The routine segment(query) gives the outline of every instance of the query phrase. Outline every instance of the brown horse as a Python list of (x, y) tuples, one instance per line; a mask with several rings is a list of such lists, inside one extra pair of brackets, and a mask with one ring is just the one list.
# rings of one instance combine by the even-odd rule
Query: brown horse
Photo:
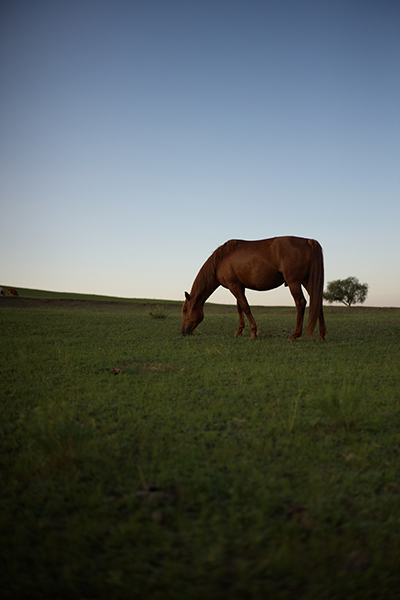
[(295, 329), (289, 339), (293, 340), (302, 336), (303, 322), (306, 303), (301, 286), (305, 288), (310, 296), (310, 307), (307, 332), (310, 338), (319, 319), (319, 340), (323, 340), (327, 332), (325, 324), (322, 303), (324, 280), (324, 270), (322, 248), (316, 240), (287, 236), (257, 241), (230, 240), (218, 248), (202, 266), (193, 284), (190, 294), (185, 292), (186, 299), (183, 305), (181, 330), (183, 334), (190, 334), (204, 318), (203, 306), (208, 297), (221, 285), (229, 290), (236, 297), (239, 316), (239, 327), (235, 335), (243, 335), (245, 328), (244, 313), (249, 321), (252, 338), (257, 339), (257, 326), (244, 293), (245, 288), (262, 291), (278, 288), (283, 284), (289, 287), (297, 308), (297, 317)]
[(7, 288), (7, 295), (11, 295), (15, 297), (18, 297), (18, 293), (16, 289), (12, 288)]

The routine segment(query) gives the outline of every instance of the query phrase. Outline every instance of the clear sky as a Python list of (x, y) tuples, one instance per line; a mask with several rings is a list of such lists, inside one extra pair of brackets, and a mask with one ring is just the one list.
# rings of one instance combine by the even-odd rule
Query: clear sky
[[(51, 290), (162, 299), (182, 299), (202, 264), (217, 246), (231, 238), (256, 239), (285, 235), (317, 238), (324, 248), (326, 281), (354, 276), (371, 286), (366, 306), (400, 306), (400, 1), (389, 0), (1, 0), (0, 9), (0, 284)], [(282, 288), (277, 291), (247, 294), (251, 303), (293, 305), (289, 290)], [(221, 289), (210, 298), (215, 302), (235, 301), (232, 295)]]

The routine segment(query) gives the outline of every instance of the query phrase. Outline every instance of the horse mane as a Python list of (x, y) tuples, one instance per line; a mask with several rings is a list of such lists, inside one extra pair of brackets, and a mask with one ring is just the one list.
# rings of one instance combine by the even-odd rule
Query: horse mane
[(193, 284), (191, 294), (195, 295), (199, 291), (210, 287), (215, 284), (215, 277), (216, 269), (225, 257), (236, 248), (240, 241), (241, 240), (229, 240), (217, 248), (206, 261), (200, 270)]

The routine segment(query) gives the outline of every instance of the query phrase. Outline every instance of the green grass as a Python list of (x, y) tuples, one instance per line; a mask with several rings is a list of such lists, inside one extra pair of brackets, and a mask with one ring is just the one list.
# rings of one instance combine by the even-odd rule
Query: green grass
[(162, 303), (166, 318), (151, 318), (160, 302), (77, 298), (55, 298), (48, 294), (35, 302), (27, 298), (0, 299), (1, 353), (0, 509), (1, 583), (3, 598), (151, 598), (297, 598), (334, 599), (397, 598), (400, 587), (400, 434), (400, 309), (326, 308), (328, 341), (322, 344), (305, 338), (290, 344), (286, 338), (294, 329), (295, 311), (291, 308), (255, 307), (254, 314), (261, 331), (259, 341), (232, 336), (237, 326), (236, 308), (207, 304), (205, 320), (191, 337), (180, 336), (180, 303)]

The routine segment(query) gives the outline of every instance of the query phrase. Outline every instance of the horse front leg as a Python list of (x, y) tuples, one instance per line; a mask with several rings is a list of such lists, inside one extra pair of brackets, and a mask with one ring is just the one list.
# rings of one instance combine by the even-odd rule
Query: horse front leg
[(302, 336), (303, 324), (306, 302), (301, 288), (301, 284), (289, 284), (288, 285), (296, 306), (297, 312), (296, 324), (295, 329), (293, 333), (289, 338), (290, 342), (291, 341)]
[(239, 301), (237, 301), (237, 308), (239, 316), (239, 325), (238, 329), (235, 333), (235, 336), (239, 336), (244, 335), (245, 331), (245, 325), (244, 314), (242, 309), (239, 303)]
[(257, 325), (253, 317), (248, 303), (244, 293), (244, 287), (240, 285), (234, 285), (229, 287), (229, 289), (236, 299), (238, 308), (240, 322), (239, 323), (239, 332), (241, 328), (241, 318), (243, 321), (243, 331), (244, 329), (244, 320), (243, 315), (240, 314), (244, 312), (249, 322), (251, 330), (251, 339), (257, 339), (257, 335), (258, 331)]

